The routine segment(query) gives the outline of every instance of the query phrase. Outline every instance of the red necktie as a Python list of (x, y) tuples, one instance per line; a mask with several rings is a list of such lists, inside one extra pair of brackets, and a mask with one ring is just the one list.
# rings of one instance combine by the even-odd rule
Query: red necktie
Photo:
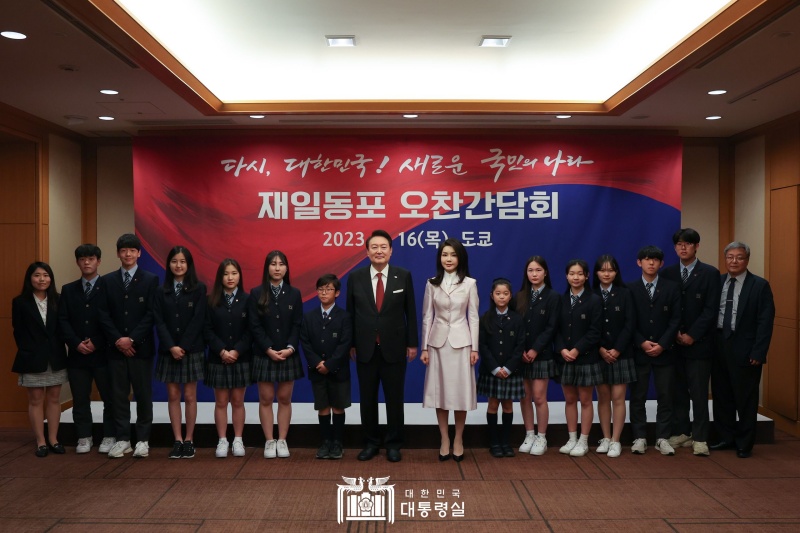
[(382, 273), (377, 273), (376, 298), (376, 306), (379, 312), (381, 310), (383, 302), (385, 289), (384, 290), (384, 285), (382, 279)]

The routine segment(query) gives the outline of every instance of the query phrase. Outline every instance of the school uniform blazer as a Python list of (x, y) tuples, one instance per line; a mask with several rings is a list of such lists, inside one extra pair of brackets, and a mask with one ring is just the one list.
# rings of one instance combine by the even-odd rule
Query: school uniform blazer
[(522, 364), (522, 356), (524, 341), (524, 326), (523, 317), (510, 308), (506, 315), (498, 315), (494, 309), (489, 309), (480, 320), (479, 338), (480, 374), (492, 375), (492, 371), (499, 367), (506, 367), (511, 374), (518, 370)]
[[(61, 340), (67, 345), (68, 351), (67, 366), (71, 368), (92, 368), (106, 365), (107, 340), (104, 331), (113, 327), (107, 312), (106, 289), (102, 278), (97, 279), (91, 292), (87, 296), (84, 291), (85, 279), (81, 278), (73, 282), (64, 285), (61, 290), (58, 309), (59, 335)], [(89, 338), (96, 349), (90, 354), (82, 354), (77, 350), (78, 344)]]
[(353, 322), (353, 345), (356, 349), (357, 361), (364, 363), (369, 362), (373, 355), (377, 339), (379, 334), (382, 356), (388, 362), (398, 362), (406, 359), (406, 347), (418, 347), (418, 332), (413, 283), (411, 273), (404, 269), (390, 265), (385, 281), (385, 294), (381, 311), (377, 309), (373, 292), (369, 266), (358, 269), (351, 273), (347, 284), (347, 303), (346, 308)]
[(248, 301), (248, 318), (253, 341), (253, 353), (266, 357), (266, 351), (269, 347), (275, 350), (282, 350), (291, 345), (295, 351), (299, 350), (300, 328), (303, 316), (301, 295), (299, 290), (284, 283), (277, 303), (269, 287), (269, 300), (267, 313), (262, 314), (258, 308), (258, 302), (262, 292), (261, 286), (252, 289)]
[[(733, 347), (733, 353), (741, 366), (750, 366), (749, 359), (766, 363), (768, 351), (772, 336), (775, 311), (773, 295), (769, 282), (763, 278), (753, 274), (748, 269), (739, 297), (735, 322), (735, 328), (730, 339)], [(724, 291), (728, 288), (722, 286), (728, 274), (720, 275), (720, 290)]]
[(53, 371), (66, 369), (67, 360), (65, 347), (58, 336), (58, 320), (57, 311), (48, 309), (46, 317), (46, 326), (43, 322), (33, 295), (29, 295), (24, 297), (18, 296), (12, 300), (12, 325), (14, 338), (18, 349), (12, 367), (12, 372), (21, 373), (40, 373), (46, 371), (49, 363)]
[(588, 364), (595, 363), (600, 361), (598, 348), (601, 337), (602, 313), (602, 298), (593, 293), (586, 288), (574, 308), (571, 307), (570, 291), (561, 296), (561, 310), (554, 343), (555, 352), (558, 356), (557, 361), (562, 364), (566, 362), (560, 354), (563, 349), (577, 349), (579, 353), (574, 364)]
[(694, 339), (694, 343), (690, 346), (678, 346), (682, 355), (689, 358), (707, 359), (712, 357), (714, 352), (714, 340), (721, 296), (719, 280), (720, 272), (714, 267), (698, 261), (689, 276), (686, 284), (682, 284), (680, 263), (665, 268), (659, 276), (677, 283), (681, 291), (681, 321), (679, 327), (679, 332), (686, 333)]
[[(338, 382), (345, 382), (350, 380), (350, 366), (349, 351), (352, 344), (352, 321), (347, 311), (335, 304), (327, 318), (323, 322), (321, 308), (317, 307), (305, 315), (302, 322), (300, 337), (304, 355), (307, 363), (309, 379), (313, 382), (321, 381), (329, 377)], [(322, 376), (316, 369), (317, 365), (324, 360), (324, 365), (330, 373)]]
[(596, 287), (594, 291), (601, 300), (603, 310), (602, 317), (600, 346), (608, 350), (615, 349), (620, 353), (619, 359), (633, 358), (633, 334), (636, 316), (633, 302), (630, 292), (626, 287), (612, 286), (610, 290), (607, 301), (603, 302), (601, 287)]
[(155, 275), (138, 267), (126, 292), (121, 271), (118, 269), (102, 277), (106, 290), (106, 297), (107, 307), (110, 318), (110, 326), (105, 333), (109, 344), (108, 357), (117, 359), (126, 357), (114, 345), (117, 340), (123, 337), (132, 337), (135, 351), (134, 357), (141, 359), (147, 359), (152, 358), (155, 352), (153, 329), (154, 322), (153, 307), (153, 301), (159, 285), (159, 280)]
[(519, 294), (517, 298), (524, 298), (527, 303), (527, 307), (523, 319), (525, 331), (524, 338), (524, 351), (531, 349), (535, 350), (537, 354), (536, 360), (550, 360), (554, 357), (553, 350), (553, 341), (555, 336), (562, 304), (560, 295), (548, 287), (544, 286), (535, 301), (531, 301), (530, 292)]
[(426, 350), (429, 346), (435, 348), (442, 348), (447, 341), (454, 348), (471, 347), (472, 351), (479, 351), (479, 316), (478, 311), (479, 301), (476, 280), (466, 276), (461, 282), (454, 286), (450, 292), (443, 285), (435, 286), (428, 281), (426, 285), (423, 303), (422, 330), (422, 349)]
[(204, 328), (204, 339), (209, 348), (208, 359), (210, 363), (222, 364), (220, 353), (224, 350), (236, 350), (239, 354), (239, 361), (250, 360), (252, 340), (249, 326), (248, 309), (249, 295), (242, 290), (238, 290), (234, 298), (230, 309), (224, 304), (224, 295), (221, 300), (221, 304), (214, 307), (207, 305)]
[[(641, 278), (627, 284), (632, 296), (636, 313), (636, 320), (633, 338), (634, 346), (634, 354), (637, 364), (667, 365), (676, 363), (674, 351), (675, 339), (680, 323), (680, 289), (677, 283), (659, 276), (652, 302)], [(641, 345), (645, 340), (655, 342), (663, 347), (663, 351), (658, 357), (650, 357), (641, 349)]]
[(158, 353), (165, 355), (170, 355), (170, 349), (175, 346), (179, 346), (188, 354), (204, 351), (205, 345), (202, 335), (207, 304), (207, 292), (204, 283), (199, 283), (192, 291), (182, 291), (180, 296), (176, 298), (173, 285), (159, 287), (156, 293), (153, 306), (155, 323), (159, 339)]

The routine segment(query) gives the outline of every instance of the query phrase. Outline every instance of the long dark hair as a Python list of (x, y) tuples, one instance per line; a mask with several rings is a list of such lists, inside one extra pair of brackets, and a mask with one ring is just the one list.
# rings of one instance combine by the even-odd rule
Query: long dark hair
[(443, 251), (446, 246), (452, 247), (456, 254), (458, 262), (456, 272), (460, 284), (465, 277), (469, 276), (468, 259), (468, 255), (466, 250), (462, 243), (457, 239), (453, 238), (448, 238), (439, 245), (436, 257), (436, 276), (428, 280), (433, 286), (440, 286), (444, 276), (445, 271), (441, 261), (441, 256)]
[(174, 275), (171, 270), (170, 265), (171, 260), (179, 253), (183, 254), (187, 263), (187, 271), (182, 282), (182, 291), (189, 292), (195, 289), (199, 283), (192, 255), (190, 251), (184, 246), (179, 245), (172, 248), (168, 254), (165, 266), (165, 280), (163, 286), (164, 293), (168, 293), (174, 291)]
[[(496, 313), (496, 304), (492, 297), (495, 289), (499, 286), (503, 285), (508, 287), (510, 293), (513, 294), (513, 290), (511, 282), (505, 278), (496, 278), (493, 282), (491, 287), (489, 301), (489, 305), (488, 309), (481, 318), (485, 327), (489, 328), (491, 331), (491, 325), (493, 324), (493, 320)], [(509, 307), (511, 303), (509, 300)]]
[(48, 263), (37, 261), (30, 264), (27, 269), (24, 278), (21, 292), (19, 296), (29, 298), (33, 296), (35, 291), (31, 281), (32, 274), (39, 268), (46, 271), (50, 278), (50, 284), (46, 292), (48, 311), (56, 311), (59, 298), (59, 294), (56, 288), (56, 283), (52, 269)]
[(224, 289), (222, 282), (227, 266), (232, 266), (239, 272), (240, 278), (237, 287), (238, 291), (243, 291), (244, 284), (243, 281), (243, 274), (239, 264), (235, 259), (229, 258), (225, 258), (220, 264), (217, 270), (212, 288), (208, 298), (209, 300), (209, 307), (215, 307), (221, 304), (222, 300), (222, 296)]
[(279, 258), (286, 266), (286, 273), (282, 280), (285, 285), (291, 286), (290, 279), (290, 271), (288, 259), (282, 251), (278, 250), (274, 250), (269, 252), (266, 256), (262, 274), (261, 289), (261, 293), (257, 305), (258, 309), (261, 314), (269, 314), (269, 301), (271, 292), (270, 285), (269, 266), (274, 259)]
[(617, 287), (625, 287), (625, 284), (622, 280), (619, 264), (613, 255), (607, 254), (599, 256), (595, 264), (593, 272), (593, 286), (599, 288), (602, 286), (597, 272), (601, 270), (605, 264), (609, 264), (616, 273), (614, 280), (612, 282), (612, 286)]
[(527, 270), (531, 263), (535, 262), (541, 266), (545, 271), (544, 286), (548, 288), (552, 288), (552, 284), (548, 266), (546, 261), (542, 256), (536, 255), (532, 255), (526, 262), (523, 271), (521, 290), (517, 293), (516, 302), (517, 313), (524, 314), (529, 305), (532, 284), (528, 278)]
[[(565, 275), (568, 274), (570, 269), (574, 266), (580, 266), (584, 273), (586, 280), (584, 286), (584, 291), (589, 291), (591, 287), (589, 275), (589, 268), (588, 264), (585, 260), (581, 259), (573, 259), (568, 261), (565, 268)], [(568, 284), (567, 290), (566, 294), (570, 294), (572, 289), (571, 285)]]

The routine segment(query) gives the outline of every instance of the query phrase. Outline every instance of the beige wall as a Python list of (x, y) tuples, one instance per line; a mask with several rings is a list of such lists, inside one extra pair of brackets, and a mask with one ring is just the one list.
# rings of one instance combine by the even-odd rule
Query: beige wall
[(124, 233), (134, 233), (132, 147), (128, 146), (102, 146), (97, 148), (97, 173), (98, 177), (97, 192), (97, 235), (98, 245), (104, 253), (101, 268), (101, 273), (107, 273), (119, 267), (119, 262), (115, 259), (117, 238)]
[[(734, 169), (735, 175), (735, 215), (734, 219), (735, 233), (735, 239), (744, 242), (751, 247), (751, 257), (748, 269), (759, 276), (765, 276), (765, 231), (766, 209), (765, 140), (764, 136), (758, 136), (736, 145)], [(728, 243), (722, 243), (723, 247)]]
[(681, 223), (682, 227), (691, 227), (698, 231), (701, 236), (701, 243), (698, 252), (701, 261), (718, 267), (719, 233), (719, 151), (717, 146), (711, 145), (685, 145), (683, 159), (682, 206)]
[(81, 241), (81, 201), (81, 148), (79, 144), (52, 134), (49, 138), (49, 217), (50, 221), (49, 230), (49, 262), (54, 272), (59, 289), (66, 283), (78, 278), (80, 274), (74, 260), (74, 249)]

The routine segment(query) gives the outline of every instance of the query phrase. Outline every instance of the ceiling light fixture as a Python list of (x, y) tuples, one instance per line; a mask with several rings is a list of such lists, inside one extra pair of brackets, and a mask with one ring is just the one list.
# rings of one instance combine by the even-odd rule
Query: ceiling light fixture
[(0, 34), (3, 37), (14, 40), (22, 40), (27, 38), (28, 37), (24, 34), (18, 32), (12, 31), (2, 31)]
[(115, 90), (111, 89), (103, 89), (99, 91), (101, 92), (100, 93), (107, 95), (115, 95), (119, 94), (119, 92)]
[(255, 119), (261, 119), (265, 118), (265, 115), (249, 115), (250, 118)]
[(556, 118), (561, 119), (567, 119), (571, 118), (571, 115), (556, 115)]
[(355, 47), (355, 35), (326, 35), (325, 38), (329, 47)]
[(106, 116), (100, 116), (99, 119), (105, 121), (111, 121), (115, 120), (114, 117)]
[(708, 91), (708, 94), (711, 95), (719, 95), (726, 94), (728, 90), (724, 90), (720, 89), (718, 90), (714, 90)]
[(721, 116), (710, 116), (706, 117), (706, 120), (718, 120), (722, 118)]
[(486, 35), (481, 37), (480, 47), (507, 47), (512, 37), (510, 36)]
[(416, 114), (404, 114), (403, 117), (409, 119), (418, 118), (418, 115)]

